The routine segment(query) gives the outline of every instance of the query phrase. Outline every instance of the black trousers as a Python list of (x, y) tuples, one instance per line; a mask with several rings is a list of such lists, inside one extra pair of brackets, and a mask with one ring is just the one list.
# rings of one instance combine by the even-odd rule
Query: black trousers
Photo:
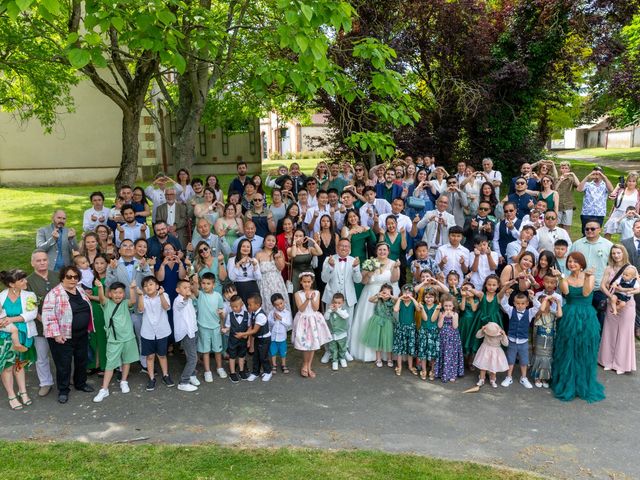
[(599, 310), (598, 307), (602, 301), (607, 299), (606, 295), (598, 289), (594, 289), (593, 294), (592, 301), (592, 305), (596, 310), (597, 317), (600, 325), (600, 333), (602, 330), (604, 323), (606, 310)]
[(87, 382), (88, 342), (88, 332), (84, 329), (82, 332), (74, 331), (71, 339), (67, 339), (64, 344), (59, 344), (52, 338), (48, 339), (52, 357), (56, 367), (56, 381), (59, 394), (63, 394), (68, 395), (73, 361), (73, 382), (76, 389), (83, 387)]
[(271, 341), (271, 337), (261, 338), (254, 337), (254, 350), (252, 358), (252, 373), (257, 376), (260, 374), (261, 367), (265, 374), (271, 373), (271, 360), (269, 352)]

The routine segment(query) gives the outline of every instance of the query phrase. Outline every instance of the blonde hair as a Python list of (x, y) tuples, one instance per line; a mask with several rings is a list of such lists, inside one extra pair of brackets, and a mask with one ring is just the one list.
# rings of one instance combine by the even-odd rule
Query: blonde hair
[(612, 268), (615, 264), (615, 263), (612, 256), (612, 251), (616, 248), (622, 251), (623, 257), (621, 261), (622, 265), (630, 263), (629, 262), (629, 255), (627, 250), (625, 246), (621, 244), (617, 243), (618, 244), (613, 244), (610, 250), (610, 252), (608, 262), (608, 266), (612, 266)]

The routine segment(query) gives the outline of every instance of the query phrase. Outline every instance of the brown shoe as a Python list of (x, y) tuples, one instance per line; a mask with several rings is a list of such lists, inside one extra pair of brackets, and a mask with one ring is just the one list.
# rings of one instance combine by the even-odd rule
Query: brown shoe
[(43, 397), (47, 396), (50, 392), (52, 388), (52, 386), (41, 386), (38, 391), (38, 395), (39, 397)]

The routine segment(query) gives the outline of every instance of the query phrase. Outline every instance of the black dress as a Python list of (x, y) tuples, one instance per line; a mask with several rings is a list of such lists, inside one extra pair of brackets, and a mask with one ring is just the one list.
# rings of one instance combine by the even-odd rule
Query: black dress
[(335, 236), (336, 235), (332, 234), (329, 244), (325, 244), (321, 235), (319, 244), (322, 250), (322, 255), (317, 257), (318, 265), (315, 269), (315, 281), (317, 288), (320, 292), (324, 291), (326, 284), (321, 280), (321, 275), (323, 264), (326, 258), (332, 255), (336, 254), (336, 247)]

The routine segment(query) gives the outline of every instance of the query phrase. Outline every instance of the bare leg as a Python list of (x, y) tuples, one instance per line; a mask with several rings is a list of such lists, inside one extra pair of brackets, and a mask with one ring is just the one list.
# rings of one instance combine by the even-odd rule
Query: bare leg
[[(108, 390), (110, 382), (113, 376), (114, 371), (112, 370), (105, 370), (101, 389)], [(124, 376), (123, 374), (123, 378), (124, 380)]]
[(231, 358), (229, 360), (229, 369), (231, 374), (235, 374), (235, 366), (236, 362), (235, 359)]
[(167, 357), (165, 356), (158, 356), (159, 363), (162, 371), (162, 376), (167, 376), (169, 372), (168, 371), (168, 364)]
[(310, 351), (312, 352), (307, 352), (309, 353), (308, 366), (309, 375), (311, 378), (315, 378), (316, 374), (315, 373), (312, 369), (312, 365), (315, 352), (316, 351)]
[(211, 371), (210, 364), (210, 354), (207, 352), (203, 353), (202, 354), (202, 358), (205, 372), (209, 372)]
[(23, 404), (31, 401), (26, 393), (26, 377), (24, 368), (18, 371), (14, 371), (14, 376), (16, 380), (18, 387), (18, 392), (23, 394), (19, 396)]
[(128, 376), (130, 371), (130, 364), (123, 364), (121, 367), (121, 381), (127, 381)]
[(221, 352), (216, 352), (218, 353), (214, 353), (216, 368), (218, 369), (222, 368), (222, 356)]
[(155, 354), (152, 354), (147, 356), (147, 370), (150, 380), (154, 380), (155, 370), (154, 372), (155, 366)]
[(16, 397), (14, 388), (13, 373), (13, 367), (10, 366), (2, 371), (1, 376), (2, 383), (7, 393), (9, 399), (14, 399), (9, 402), (11, 407), (19, 407), (21, 403)]

